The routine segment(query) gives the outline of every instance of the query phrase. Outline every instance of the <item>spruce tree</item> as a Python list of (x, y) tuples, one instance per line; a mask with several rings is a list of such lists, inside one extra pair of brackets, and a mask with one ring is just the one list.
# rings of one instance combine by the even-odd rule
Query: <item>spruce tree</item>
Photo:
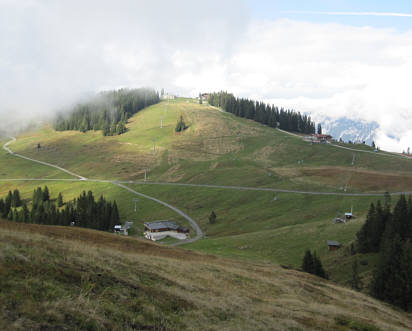
[(59, 208), (63, 206), (63, 197), (61, 192), (59, 192), (57, 200), (57, 205)]
[(180, 132), (184, 131), (187, 127), (183, 119), (183, 117), (181, 114), (179, 121), (177, 123), (175, 130), (176, 132)]
[(18, 189), (15, 189), (13, 192), (12, 203), (12, 207), (20, 207), (22, 203)]
[(114, 201), (113, 204), (111, 212), (110, 223), (110, 227), (103, 230), (110, 230), (114, 228), (114, 225), (116, 225), (120, 223), (120, 219), (118, 210), (116, 201)]
[(23, 216), (22, 221), (26, 223), (29, 223), (30, 221), (29, 217), (30, 213), (29, 215), (29, 210), (26, 203), (24, 202), (22, 206), (22, 214)]
[(0, 217), (2, 217), (4, 213), (5, 208), (5, 204), (3, 198), (0, 198)]
[(13, 201), (12, 193), (13, 192), (9, 191), (7, 197), (5, 199), (5, 203), (3, 217), (7, 217), (7, 219), (12, 206), (12, 199)]
[(387, 238), (384, 243), (382, 251), (380, 255), (380, 260), (377, 267), (376, 267), (371, 285), (372, 294), (379, 299), (400, 306), (403, 301), (404, 288), (405, 284), (401, 264), (403, 252), (403, 244), (400, 236), (397, 234), (391, 239)]
[(313, 274), (326, 279), (328, 278), (326, 273), (322, 265), (320, 258), (317, 256), (316, 251), (314, 251), (313, 256)]
[(215, 224), (216, 222), (216, 215), (214, 211), (212, 211), (208, 218), (209, 219), (209, 223), (211, 224)]
[(371, 239), (373, 231), (373, 227), (375, 223), (376, 212), (375, 207), (373, 203), (371, 203), (365, 223), (357, 234), (357, 245), (359, 252), (364, 253), (371, 252), (372, 250), (372, 244)]
[(50, 195), (49, 190), (47, 186), (45, 186), (42, 194), (42, 199), (43, 203), (45, 201), (49, 201), (50, 199)]
[(302, 270), (309, 273), (313, 273), (314, 271), (314, 261), (310, 250), (308, 249), (307, 249), (304, 256), (302, 264)]

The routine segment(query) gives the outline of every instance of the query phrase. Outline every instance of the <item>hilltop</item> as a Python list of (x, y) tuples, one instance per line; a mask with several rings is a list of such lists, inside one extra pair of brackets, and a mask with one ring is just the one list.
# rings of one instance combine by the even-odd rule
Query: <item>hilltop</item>
[[(10, 146), (15, 152), (40, 160), (56, 164), (95, 181), (84, 183), (51, 181), (21, 182), (3, 182), (0, 191), (4, 196), (8, 190), (18, 186), (25, 198), (29, 199), (34, 188), (41, 185), (48, 185), (55, 194), (61, 191), (67, 199), (76, 196), (84, 189), (90, 189), (118, 202), (122, 221), (135, 220), (134, 233), (141, 236), (144, 221), (169, 218), (188, 226), (185, 220), (170, 210), (145, 199), (140, 200), (134, 213), (133, 195), (108, 183), (100, 182), (101, 179), (131, 181), (141, 181), (135, 184), (127, 183), (133, 189), (173, 204), (195, 219), (206, 234), (206, 238), (185, 247), (219, 255), (299, 266), (305, 248), (316, 249), (327, 265), (333, 279), (346, 284), (350, 275), (350, 264), (343, 253), (343, 258), (344, 272), (335, 267), (335, 258), (327, 252), (326, 240), (337, 240), (348, 246), (361, 226), (369, 204), (378, 198), (373, 196), (361, 196), (317, 195), (297, 193), (282, 193), (281, 189), (319, 192), (356, 193), (409, 190), (412, 180), (412, 160), (383, 152), (375, 153), (366, 145), (339, 145), (311, 145), (300, 136), (280, 131), (243, 118), (236, 117), (207, 104), (199, 105), (195, 100), (182, 98), (165, 101), (142, 110), (128, 120), (126, 133), (116, 136), (103, 136), (100, 131), (65, 131), (57, 132), (47, 125), (20, 135)], [(3, 178), (68, 178), (66, 174), (25, 160), (19, 160), (1, 151), (0, 163), (14, 162), (15, 167), (4, 166)], [(193, 186), (176, 186), (172, 184), (192, 184), (236, 185), (244, 187), (272, 188), (272, 191), (248, 191), (237, 188)], [(357, 218), (344, 226), (333, 224), (331, 219), (350, 209), (354, 210)], [(174, 129), (181, 115), (189, 128), (178, 134)], [(213, 209), (217, 215), (217, 224), (210, 225), (207, 218)], [(367, 279), (370, 268), (361, 271)], [(166, 183), (172, 185), (152, 185), (155, 183)], [(147, 174), (147, 181), (143, 182), (145, 170)]]
[[(341, 192), (345, 188), (347, 192), (390, 192), (408, 190), (412, 183), (412, 161), (408, 159), (388, 157), (382, 152), (378, 155), (353, 151), (329, 145), (311, 145), (298, 137), (265, 126), (250, 120), (239, 118), (204, 104), (200, 105), (189, 99), (179, 99), (162, 102), (146, 108), (129, 119), (127, 126), (127, 132), (118, 136), (103, 137), (100, 131), (89, 131), (83, 134), (76, 131), (57, 132), (50, 126), (20, 135), (16, 143), (12, 145), (14, 151), (44, 161), (56, 164), (89, 178), (135, 180), (143, 180), (145, 169), (151, 181), (160, 181), (190, 183), (274, 187), (281, 189), (291, 189)], [(176, 133), (174, 129), (181, 114), (190, 127), (182, 133)], [(366, 146), (360, 147), (366, 151), (374, 151)], [(354, 147), (349, 144), (341, 147)], [(37, 149), (39, 142), (42, 147)]]
[[(38, 186), (48, 186), (54, 199), (60, 191), (67, 201), (85, 190), (93, 190), (96, 196), (102, 194), (109, 200), (117, 200), (122, 221), (135, 221), (130, 235), (142, 237), (143, 221), (172, 219), (186, 227), (190, 226), (186, 219), (165, 205), (159, 205), (152, 197), (168, 203), (193, 218), (206, 235), (203, 239), (182, 246), (193, 251), (224, 257), (233, 263), (262, 263), (267, 267), (275, 268), (280, 264), (293, 268), (299, 268), (305, 249), (316, 250), (332, 280), (344, 285), (350, 280), (352, 257), (348, 249), (363, 223), (370, 203), (375, 201), (386, 191), (409, 191), (412, 181), (412, 160), (401, 156), (384, 152), (376, 153), (367, 145), (331, 144), (311, 144), (305, 141), (303, 135), (285, 132), (243, 118), (239, 118), (207, 104), (199, 105), (195, 100), (182, 98), (162, 102), (141, 110), (128, 120), (125, 133), (114, 136), (103, 136), (100, 131), (55, 131), (50, 124), (17, 136), (17, 140), (9, 145), (13, 152), (62, 167), (78, 175), (72, 176), (55, 168), (18, 158), (2, 150), (0, 154), (0, 164), (3, 164), (0, 180), (0, 195), (5, 196), (10, 189), (19, 188), (23, 199), (29, 202), (33, 191)], [(377, 256), (364, 254), (359, 274), (366, 285), (369, 280)], [(333, 218), (352, 209), (357, 216), (345, 225), (333, 224)], [(329, 252), (325, 240), (338, 240), (345, 247), (338, 252)], [(175, 132), (176, 124), (181, 115), (188, 127), (182, 132)], [(215, 224), (209, 224), (208, 217), (213, 209), (218, 218)], [(130, 189), (145, 195), (135, 202), (136, 196)], [(175, 244), (175, 241), (164, 240), (164, 244)]]
[(0, 256), (2, 291), (0, 298), (2, 307), (0, 327), (8, 330), (62, 328), (68, 325), (75, 328), (88, 329), (112, 328), (117, 329), (153, 329), (160, 330), (203, 329), (218, 330), (225, 329), (284, 330), (288, 329), (323, 330), (348, 330), (408, 329), (412, 322), (411, 317), (362, 294), (337, 286), (330, 282), (300, 272), (262, 263), (243, 263), (179, 249), (161, 246), (144, 241), (124, 238), (101, 232), (83, 229), (18, 224), (0, 220)]

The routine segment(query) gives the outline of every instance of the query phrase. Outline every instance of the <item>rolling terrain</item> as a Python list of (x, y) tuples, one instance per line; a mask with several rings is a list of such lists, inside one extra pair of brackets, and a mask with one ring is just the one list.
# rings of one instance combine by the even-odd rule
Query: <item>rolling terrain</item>
[[(58, 169), (16, 157), (2, 150), (0, 154), (0, 196), (4, 197), (10, 189), (19, 188), (24, 199), (30, 201), (33, 190), (38, 186), (48, 185), (54, 199), (61, 191), (66, 202), (85, 190), (92, 190), (96, 196), (103, 194), (108, 200), (117, 200), (122, 221), (135, 221), (131, 235), (141, 236), (145, 220), (173, 219), (187, 227), (191, 226), (185, 218), (166, 206), (141, 196), (134, 211), (135, 194), (129, 189), (175, 206), (194, 220), (205, 234), (204, 238), (182, 246), (192, 251), (199, 251), (203, 254), (184, 252), (203, 257), (204, 253), (222, 256), (238, 266), (244, 263), (261, 263), (268, 268), (277, 268), (282, 272), (289, 272), (274, 266), (280, 264), (295, 268), (300, 266), (304, 250), (309, 248), (317, 250), (332, 280), (347, 285), (351, 275), (351, 257), (347, 249), (362, 225), (370, 203), (376, 201), (386, 191), (392, 192), (410, 191), (412, 187), (412, 161), (402, 156), (384, 152), (374, 153), (370, 147), (363, 145), (311, 145), (298, 136), (267, 127), (249, 120), (238, 118), (207, 105), (200, 105), (189, 99), (180, 99), (148, 107), (129, 119), (127, 132), (119, 136), (102, 136), (100, 131), (83, 133), (71, 131), (56, 132), (49, 124), (17, 136), (17, 140), (9, 145), (12, 151), (31, 158), (56, 165), (89, 180), (84, 181)], [(361, 266), (361, 279), (368, 280), (376, 257), (364, 255), (366, 266)], [(346, 224), (333, 224), (333, 218), (352, 209), (357, 217)], [(345, 248), (333, 253), (327, 251), (326, 240), (339, 240)], [(182, 133), (175, 133), (174, 128), (181, 114), (190, 128)], [(217, 215), (217, 224), (209, 224), (208, 217), (213, 209)], [(330, 328), (337, 321), (332, 318), (327, 324)], [(193, 228), (190, 236), (196, 237)], [(144, 182), (145, 169), (148, 177)], [(166, 240), (165, 244), (176, 243)]]
[[(412, 160), (400, 157), (397, 158), (383, 152), (378, 156), (373, 153), (365, 153), (342, 149), (329, 145), (311, 145), (296, 137), (249, 120), (239, 118), (206, 105), (199, 105), (188, 99), (177, 99), (151, 106), (132, 117), (127, 126), (128, 132), (119, 136), (103, 137), (100, 131), (90, 131), (84, 134), (73, 131), (56, 132), (49, 126), (20, 135), (17, 141), (11, 145), (15, 152), (58, 165), (88, 178), (120, 180), (143, 180), (145, 168), (151, 181), (269, 187), (310, 191), (326, 191), (339, 192), (346, 188), (346, 192), (383, 192), (408, 191), (412, 186)], [(174, 132), (175, 125), (181, 114), (190, 127), (182, 133)], [(355, 148), (372, 152), (371, 147), (355, 145)], [(39, 142), (42, 146), (41, 150), (36, 149)]]
[(59, 329), (69, 325), (73, 328), (93, 330), (101, 329), (194, 330), (202, 329), (217, 330), (227, 329), (280, 330), (407, 330), (412, 322), (411, 317), (363, 294), (337, 286), (330, 282), (298, 271), (283, 269), (278, 266), (256, 262), (239, 262), (180, 249), (164, 247), (145, 241), (125, 238), (102, 232), (76, 228), (31, 225), (0, 221), (0, 280), (2, 284), (0, 328), (9, 330), (38, 329)]

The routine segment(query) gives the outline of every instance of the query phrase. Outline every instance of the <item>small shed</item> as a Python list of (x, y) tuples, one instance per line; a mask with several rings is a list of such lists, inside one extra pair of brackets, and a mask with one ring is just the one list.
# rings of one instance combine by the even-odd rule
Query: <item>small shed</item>
[(330, 251), (334, 251), (340, 248), (341, 246), (341, 244), (337, 241), (333, 241), (327, 240), (328, 250)]
[(314, 141), (322, 143), (326, 143), (331, 141), (332, 140), (332, 136), (327, 134), (314, 134), (313, 137), (314, 137)]
[(349, 212), (345, 213), (345, 218), (349, 220), (349, 219), (353, 218), (353, 213), (352, 212)]

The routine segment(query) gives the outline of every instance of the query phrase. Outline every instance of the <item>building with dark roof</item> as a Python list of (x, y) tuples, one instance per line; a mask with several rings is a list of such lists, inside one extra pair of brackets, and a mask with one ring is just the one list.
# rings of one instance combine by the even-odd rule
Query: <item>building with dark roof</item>
[(341, 245), (338, 241), (333, 241), (327, 240), (328, 249), (329, 251), (333, 251), (338, 249), (342, 246)]
[(144, 231), (147, 232), (154, 233), (161, 232), (174, 231), (180, 233), (189, 233), (189, 229), (187, 229), (175, 223), (174, 221), (163, 220), (161, 221), (149, 222), (145, 222), (144, 225)]

